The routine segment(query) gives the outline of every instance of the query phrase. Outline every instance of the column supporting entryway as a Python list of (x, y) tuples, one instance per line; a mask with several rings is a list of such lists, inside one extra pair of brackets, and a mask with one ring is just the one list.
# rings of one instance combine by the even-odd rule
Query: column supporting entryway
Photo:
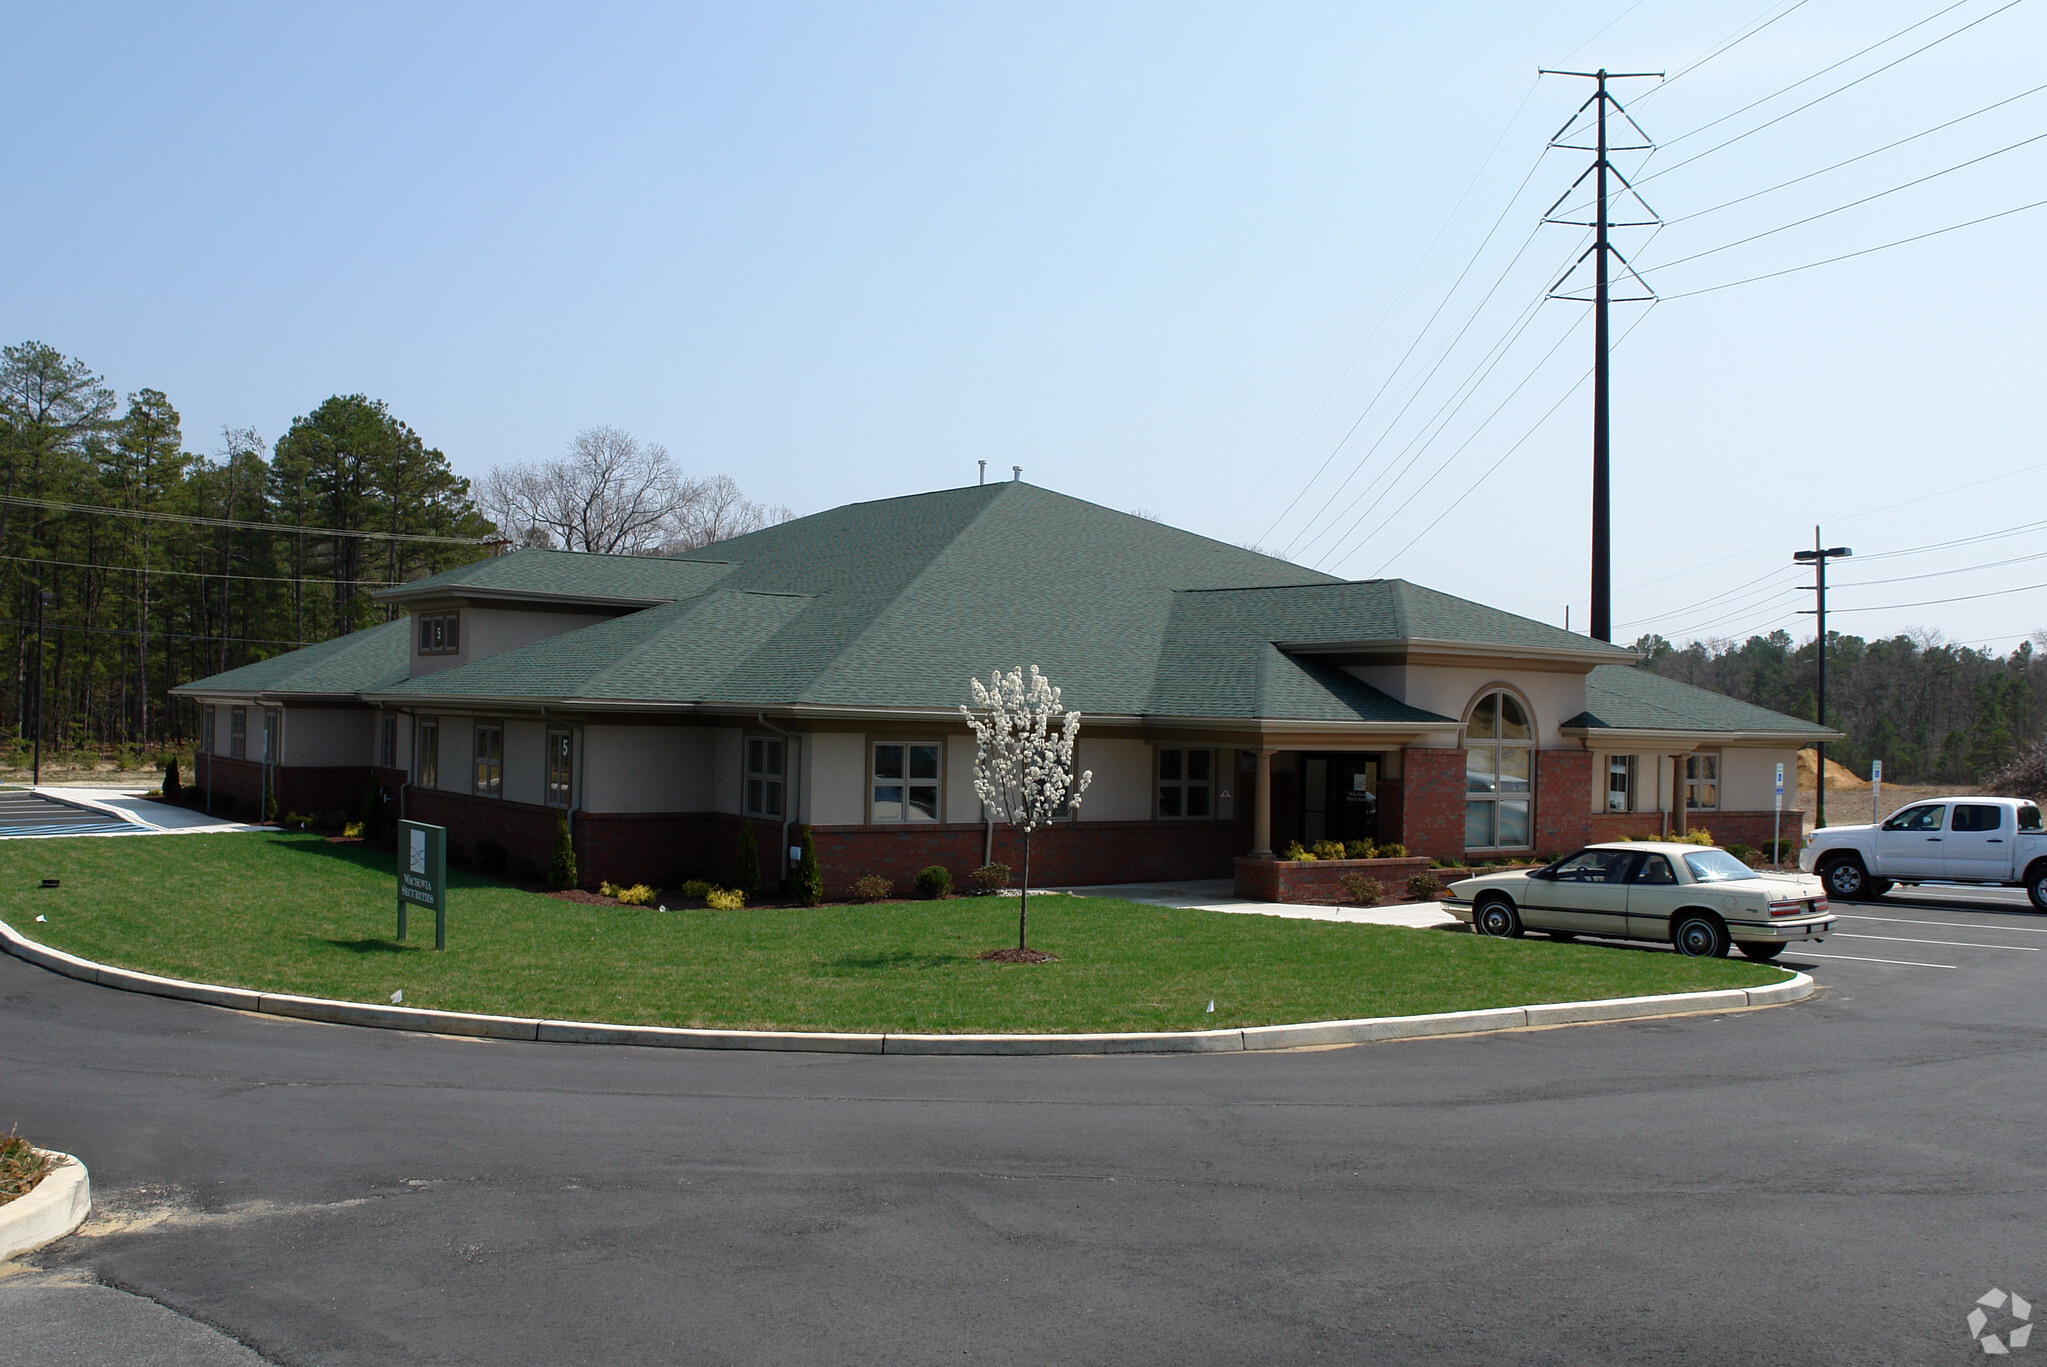
[(1252, 858), (1269, 859), (1273, 857), (1271, 831), (1272, 756), (1277, 752), (1271, 749), (1259, 749), (1254, 752), (1256, 756), (1254, 810), (1254, 847), (1250, 853)]

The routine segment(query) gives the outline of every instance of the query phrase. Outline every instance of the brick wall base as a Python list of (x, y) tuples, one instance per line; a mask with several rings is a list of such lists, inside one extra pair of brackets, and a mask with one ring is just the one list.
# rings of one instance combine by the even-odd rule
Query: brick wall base
[(1295, 861), (1254, 859), (1244, 855), (1233, 860), (1236, 896), (1257, 901), (1310, 905), (1341, 905), (1351, 900), (1341, 881), (1346, 874), (1357, 873), (1384, 883), (1389, 899), (1406, 901), (1405, 885), (1412, 876), (1430, 871), (1430, 857), (1415, 857), (1388, 859)]
[[(1392, 837), (1402, 843), (1410, 854), (1458, 861), (1463, 856), (1465, 823), (1464, 800), (1466, 752), (1462, 749), (1407, 748), (1403, 753), (1402, 798), (1399, 829)], [(1382, 815), (1382, 832), (1387, 827)]]
[[(349, 820), (360, 819), (366, 788), (372, 773), (379, 775), (389, 812), (397, 784), (405, 778), (401, 771), (373, 769), (368, 766), (277, 766), (272, 768), (278, 814), (294, 811), (310, 815), (344, 812)], [(201, 754), (197, 756), (189, 785), (205, 803), (210, 789), (216, 811), (221, 807), (220, 797), (234, 798), (234, 817), (247, 821), (260, 821), (265, 767), (259, 761)]]

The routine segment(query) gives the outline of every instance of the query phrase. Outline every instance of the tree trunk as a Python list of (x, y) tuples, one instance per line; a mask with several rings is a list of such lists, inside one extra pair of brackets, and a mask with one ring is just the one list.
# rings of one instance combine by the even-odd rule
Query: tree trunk
[(1024, 835), (1023, 881), (1020, 892), (1019, 933), (1018, 947), (1020, 951), (1027, 948), (1026, 940), (1028, 895), (1030, 866), (1031, 833), (1027, 831)]

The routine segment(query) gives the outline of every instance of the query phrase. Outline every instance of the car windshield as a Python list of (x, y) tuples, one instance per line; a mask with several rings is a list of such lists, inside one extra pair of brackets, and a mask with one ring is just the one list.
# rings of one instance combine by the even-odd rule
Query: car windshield
[(1758, 876), (1755, 871), (1727, 852), (1716, 848), (1708, 848), (1695, 853), (1686, 853), (1683, 858), (1696, 883), (1707, 883), (1752, 879)]

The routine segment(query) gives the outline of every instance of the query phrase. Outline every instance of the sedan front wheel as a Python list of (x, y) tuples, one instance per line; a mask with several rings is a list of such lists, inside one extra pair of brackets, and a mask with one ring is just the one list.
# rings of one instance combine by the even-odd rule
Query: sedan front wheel
[(1511, 902), (1503, 898), (1494, 898), (1480, 905), (1475, 915), (1474, 926), (1480, 933), (1497, 938), (1519, 938), (1523, 933), (1523, 926), (1516, 910)]

